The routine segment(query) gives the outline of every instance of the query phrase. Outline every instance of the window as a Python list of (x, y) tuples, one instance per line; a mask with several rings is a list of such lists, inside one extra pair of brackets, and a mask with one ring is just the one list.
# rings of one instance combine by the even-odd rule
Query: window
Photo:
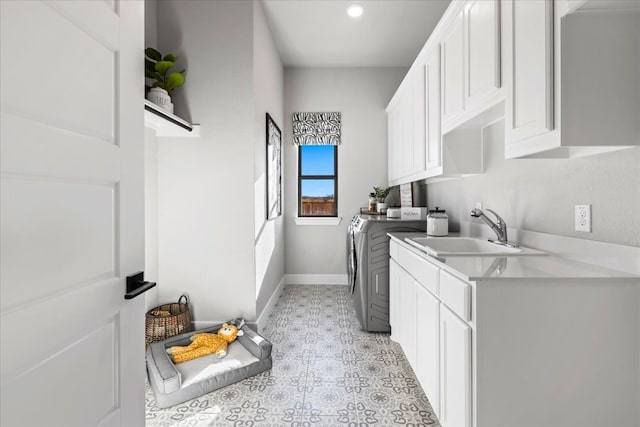
[(337, 217), (337, 145), (299, 145), (298, 172), (298, 217)]

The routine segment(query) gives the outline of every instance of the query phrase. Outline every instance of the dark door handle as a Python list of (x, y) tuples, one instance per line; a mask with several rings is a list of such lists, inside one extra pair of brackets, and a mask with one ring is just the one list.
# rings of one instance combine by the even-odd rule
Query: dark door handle
[(148, 282), (144, 281), (144, 272), (142, 271), (126, 277), (126, 293), (124, 297), (126, 299), (132, 299), (156, 286), (156, 282)]

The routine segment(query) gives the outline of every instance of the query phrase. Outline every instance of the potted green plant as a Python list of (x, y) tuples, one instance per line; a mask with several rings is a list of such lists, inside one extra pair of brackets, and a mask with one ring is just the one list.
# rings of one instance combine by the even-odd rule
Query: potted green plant
[(391, 190), (391, 187), (373, 187), (375, 197), (377, 201), (377, 211), (382, 214), (386, 212), (387, 206), (385, 201)]
[(145, 49), (145, 73), (146, 77), (155, 80), (149, 93), (147, 99), (167, 111), (173, 114), (173, 104), (170, 99), (174, 89), (184, 85), (185, 81), (184, 70), (177, 72), (169, 72), (174, 66), (178, 59), (177, 55), (170, 53), (163, 56), (160, 52), (150, 47)]

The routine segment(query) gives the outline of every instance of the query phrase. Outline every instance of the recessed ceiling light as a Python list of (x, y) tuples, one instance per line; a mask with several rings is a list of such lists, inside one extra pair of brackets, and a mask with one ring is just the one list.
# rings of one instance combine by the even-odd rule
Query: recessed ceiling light
[(354, 18), (358, 18), (359, 17), (363, 14), (364, 10), (362, 6), (357, 4), (352, 4), (354, 5), (350, 5), (347, 9), (347, 13), (350, 17)]

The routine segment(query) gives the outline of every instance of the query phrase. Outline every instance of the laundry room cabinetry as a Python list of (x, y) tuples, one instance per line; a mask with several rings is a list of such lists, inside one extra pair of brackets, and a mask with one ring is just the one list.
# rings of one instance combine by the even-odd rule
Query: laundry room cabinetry
[[(637, 426), (640, 418), (637, 402), (640, 397), (640, 361), (636, 358), (640, 347), (640, 325), (638, 321), (640, 291), (638, 278), (610, 270), (611, 276), (601, 268), (590, 269), (587, 265), (552, 256), (476, 257), (433, 258), (393, 234), (390, 241), (391, 338), (401, 346), (440, 422), (443, 427), (547, 426), (560, 427)], [(592, 399), (594, 389), (617, 391), (600, 394), (597, 400)], [(608, 316), (593, 316), (606, 311)]]
[[(471, 426), (471, 327), (461, 319), (442, 302), (438, 291), (441, 274), (448, 275), (410, 250), (390, 241), (391, 266), (390, 285), (392, 299), (390, 316), (391, 320), (392, 338), (400, 344), (435, 412), (443, 426)], [(457, 298), (453, 297), (452, 302), (457, 305)]]
[(402, 183), (411, 182), (412, 178), (424, 172), (426, 168), (425, 121), (425, 71), (423, 67), (412, 67), (408, 72), (398, 91), (393, 98), (387, 109), (388, 117), (388, 173), (389, 185), (396, 185)]
[(482, 173), (482, 138), (480, 128), (504, 114), (500, 81), (499, 13), (499, 1), (488, 0), (464, 1), (454, 0), (449, 7), (422, 49), (387, 107), (388, 119), (388, 173), (389, 185), (396, 185), (424, 179), (440, 180)]
[(567, 0), (547, 0), (533, 1), (503, 0), (504, 53), (506, 82), (505, 123), (505, 158), (570, 158), (627, 148), (640, 145), (640, 126), (637, 119), (640, 115), (640, 3)]
[(471, 0), (464, 2), (452, 3), (455, 15), (442, 34), (441, 38), (442, 50), (442, 127), (443, 133), (447, 133), (486, 111), (503, 101), (504, 96), (501, 90), (501, 35), (500, 1), (488, 0)]

